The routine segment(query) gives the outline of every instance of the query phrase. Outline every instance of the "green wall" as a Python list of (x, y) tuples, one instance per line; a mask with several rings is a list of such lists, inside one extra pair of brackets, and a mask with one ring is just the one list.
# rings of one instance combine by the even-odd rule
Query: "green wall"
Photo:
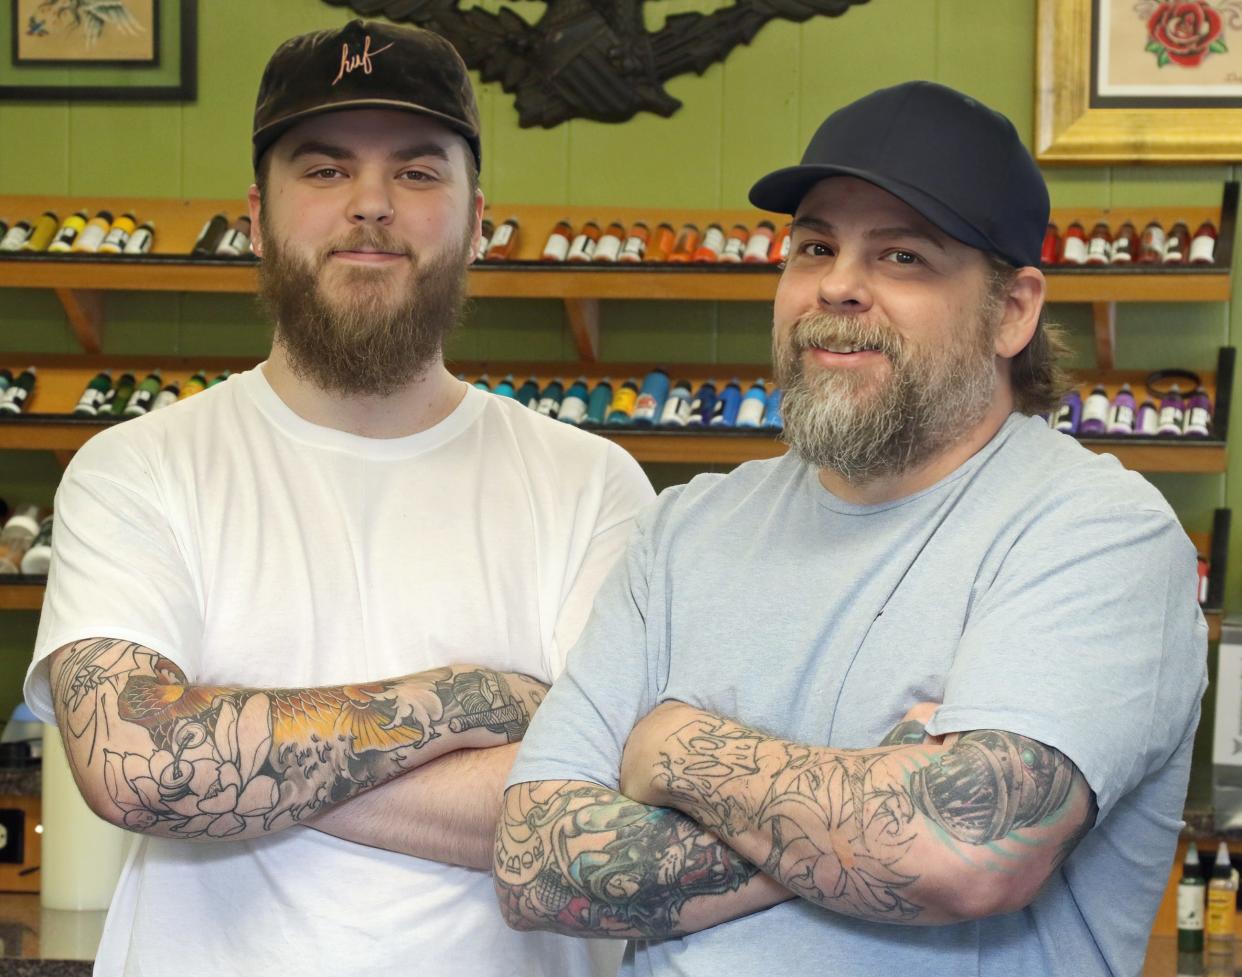
[[(1008, 114), (1025, 135), (1033, 131), (1035, 0), (872, 0), (841, 18), (819, 18), (801, 26), (779, 21), (703, 75), (677, 78), (668, 87), (685, 105), (671, 120), (645, 116), (618, 127), (577, 120), (549, 131), (519, 129), (511, 98), (495, 85), (479, 85), (484, 151), (483, 188), (490, 199), (502, 202), (598, 205), (605, 220), (609, 205), (745, 208), (745, 191), (758, 175), (797, 160), (805, 141), (831, 109), (872, 89), (912, 78), (928, 78), (956, 86)], [(0, 193), (98, 196), (241, 197), (250, 181), (248, 137), (254, 94), (263, 64), (277, 42), (294, 33), (342, 23), (350, 13), (314, 0), (201, 0), (198, 26), (200, 69), (198, 101), (187, 105), (53, 103), (0, 105)], [(767, 360), (769, 309), (750, 303), (606, 302), (601, 355), (610, 360), (760, 362)], [(242, 296), (119, 294), (109, 296), (105, 353), (262, 355), (270, 338), (251, 298)], [(1242, 312), (1230, 303), (1120, 307), (1118, 315), (1118, 368), (1147, 369), (1175, 365), (1212, 370), (1217, 347), (1242, 337)], [(1054, 205), (1095, 207), (1153, 204), (1216, 204), (1222, 181), (1236, 177), (1231, 165), (1169, 168), (1103, 167), (1047, 169)], [(554, 301), (491, 301), (477, 302), (450, 353), (459, 358), (570, 359), (574, 354), (561, 307)], [(0, 356), (26, 351), (73, 352), (76, 348), (59, 306), (48, 291), (0, 291)], [(1209, 530), (1212, 508), (1228, 504), (1242, 512), (1242, 452), (1234, 451), (1227, 476), (1159, 476), (1152, 479), (1173, 503), (1189, 530)], [(0, 717), (15, 701), (37, 622), (34, 613), (0, 613)], [(0, 464), (0, 496), (50, 501), (59, 470), (50, 455), (13, 452)], [(1089, 310), (1067, 304), (1054, 311), (1070, 328), (1080, 366), (1091, 364)], [(653, 30), (674, 12), (716, 9), (710, 0), (646, 0), (644, 11)], [(1228, 590), (1234, 609), (1242, 557), (1242, 531), (1235, 533)], [(687, 470), (667, 467), (651, 472), (661, 485), (684, 479)], [(543, 13), (543, 3), (521, 2), (508, 5), (532, 21)]]

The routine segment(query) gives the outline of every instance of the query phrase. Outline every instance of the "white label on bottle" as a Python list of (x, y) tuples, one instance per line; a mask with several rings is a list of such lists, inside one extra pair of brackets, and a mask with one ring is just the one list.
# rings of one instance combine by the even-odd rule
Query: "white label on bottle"
[(608, 234), (601, 237), (596, 245), (593, 255), (593, 261), (614, 261), (618, 258), (622, 243), (620, 238), (615, 235)]
[(1082, 421), (1106, 421), (1108, 416), (1109, 402), (1107, 395), (1102, 393), (1094, 393), (1087, 397), (1083, 407)]
[(665, 426), (679, 426), (684, 427), (688, 422), (690, 417), (691, 405), (688, 397), (672, 396), (665, 404), (659, 423)]
[(739, 427), (757, 427), (761, 423), (764, 409), (766, 405), (766, 399), (757, 397), (746, 397), (742, 403), (735, 424)]
[(736, 263), (741, 261), (745, 250), (746, 241), (739, 237), (730, 237), (726, 242), (719, 259), (722, 262), (729, 262)]
[(58, 233), (53, 241), (48, 248), (48, 252), (61, 252), (68, 251), (77, 237), (79, 232), (74, 226), (64, 226)]
[(641, 261), (645, 253), (646, 246), (646, 242), (644, 238), (638, 235), (630, 235), (626, 240), (619, 256), (619, 260), (624, 261)]
[(1210, 414), (1208, 410), (1198, 406), (1194, 406), (1187, 411), (1184, 418), (1184, 425), (1183, 434), (1196, 434), (1206, 436), (1208, 432), (1208, 427), (1210, 420)]
[(18, 225), (11, 227), (0, 241), (0, 251), (17, 251), (29, 235), (29, 228)]
[(1110, 242), (1104, 237), (1098, 236), (1092, 238), (1088, 246), (1088, 251), (1087, 258), (1094, 263), (1108, 263), (1110, 252)]
[(15, 384), (0, 394), (0, 409), (10, 413), (19, 413), (28, 396), (28, 392), (22, 387)]
[(90, 414), (95, 414), (100, 404), (104, 401), (105, 395), (103, 391), (95, 388), (87, 388), (81, 396), (75, 408), (75, 412), (82, 411), (89, 411)]
[(1067, 263), (1081, 264), (1085, 262), (1088, 255), (1087, 243), (1080, 237), (1066, 237), (1064, 241), (1062, 260)]
[(1152, 227), (1144, 232), (1145, 247), (1159, 254), (1163, 254), (1166, 243), (1166, 235), (1162, 228), (1156, 227)]
[(536, 409), (537, 413), (545, 415), (554, 418), (558, 415), (559, 402), (556, 397), (547, 396), (542, 398), (538, 401)]
[(543, 259), (551, 261), (564, 261), (569, 251), (570, 242), (566, 235), (555, 231), (549, 237), (542, 254)]
[(1158, 425), (1158, 415), (1156, 410), (1152, 407), (1140, 408), (1137, 417), (1135, 434), (1152, 435), (1156, 433)]
[(161, 391), (151, 403), (150, 410), (153, 411), (166, 407), (177, 401), (179, 393), (172, 390), (165, 389)]
[(743, 261), (750, 262), (765, 262), (771, 245), (771, 233), (766, 228), (756, 231), (750, 236), (743, 253)]
[(1129, 433), (1133, 431), (1135, 416), (1134, 408), (1127, 404), (1117, 404), (1111, 408), (1108, 424), (1108, 433)]
[(146, 228), (139, 228), (130, 237), (124, 249), (124, 253), (129, 254), (142, 254), (147, 253), (150, 249), (152, 241), (152, 234), (150, 230)]
[(791, 235), (786, 235), (782, 241), (778, 260), (782, 262), (786, 261), (790, 252), (791, 242)]
[(240, 256), (250, 249), (250, 240), (247, 234), (239, 230), (231, 229), (225, 234), (217, 248), (215, 254), (223, 256)]
[(125, 416), (137, 416), (148, 412), (149, 405), (153, 398), (153, 394), (149, 391), (137, 391), (131, 398), (123, 412)]
[(1195, 238), (1190, 246), (1189, 259), (1191, 263), (1212, 263), (1214, 259), (1215, 238), (1205, 234)]
[(496, 229), (492, 238), (489, 244), (489, 248), (500, 246), (507, 246), (513, 236), (514, 226), (508, 223), (504, 223), (500, 227)]
[(1160, 407), (1158, 426), (1158, 433), (1165, 434), (1180, 434), (1182, 430), (1183, 410), (1174, 404)]
[(129, 238), (129, 232), (122, 227), (118, 227), (114, 226), (105, 237), (100, 247), (101, 250), (105, 250), (110, 253), (116, 253), (123, 249)]
[(1204, 915), (1205, 887), (1196, 885), (1179, 885), (1177, 891), (1177, 929), (1182, 930), (1202, 930), (1204, 926)]
[(595, 246), (595, 242), (584, 233), (580, 233), (575, 238), (569, 251), (567, 260), (590, 260), (594, 252)]
[(706, 250), (711, 252), (718, 257), (720, 254), (724, 245), (724, 232), (719, 226), (710, 226), (705, 232), (701, 243), (698, 250)]
[(1130, 253), (1131, 242), (1129, 237), (1118, 237), (1113, 242), (1110, 249), (1111, 262), (1116, 263), (1124, 263), (1132, 260), (1132, 256)]
[(573, 424), (579, 424), (586, 416), (588, 405), (586, 401), (576, 395), (564, 399), (560, 406), (558, 417), (561, 421)]
[(91, 223), (84, 230), (78, 239), (75, 250), (86, 252), (93, 252), (97, 250), (104, 238), (107, 227), (101, 223)]

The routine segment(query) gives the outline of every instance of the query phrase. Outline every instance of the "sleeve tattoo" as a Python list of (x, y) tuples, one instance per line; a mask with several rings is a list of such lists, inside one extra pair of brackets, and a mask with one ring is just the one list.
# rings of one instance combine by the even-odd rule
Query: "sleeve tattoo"
[(494, 871), (496, 886), (506, 918), (517, 928), (547, 929), (578, 936), (660, 938), (678, 934), (681, 913), (690, 898), (734, 893), (758, 872), (756, 868), (690, 819), (674, 811), (636, 803), (606, 788), (580, 783), (540, 782), (516, 785), (507, 792), (497, 836)]
[[(1043, 844), (1045, 836), (1024, 837), (1022, 830), (1055, 824), (1065, 817), (1078, 771), (1062, 753), (1025, 736), (990, 730), (962, 733), (943, 748), (919, 747), (923, 730), (905, 723), (886, 738), (887, 750), (841, 751), (804, 746), (775, 738), (726, 719), (708, 717), (688, 723), (667, 739), (653, 779), (678, 808), (728, 843), (749, 832), (771, 841), (759, 867), (798, 895), (832, 910), (876, 921), (918, 922), (924, 910), (912, 894), (922, 876), (919, 859), (906, 857), (921, 835), (945, 845), (982, 852), (1009, 838), (1026, 846)], [(1083, 822), (1061, 827), (1045, 859), (1051, 868), (1059, 864), (1094, 821), (1093, 798)]]
[(467, 666), (446, 667), (397, 679), (354, 685), (299, 689), (254, 689), (190, 684), (177, 664), (139, 645), (113, 639), (96, 639), (73, 644), (60, 653), (54, 678), (53, 699), (68, 753), (81, 779), (99, 764), (111, 815), (128, 829), (171, 837), (213, 839), (280, 829), (422, 763), (428, 745), (440, 739), (486, 729), (496, 744), (520, 740), (547, 687), (531, 677)]

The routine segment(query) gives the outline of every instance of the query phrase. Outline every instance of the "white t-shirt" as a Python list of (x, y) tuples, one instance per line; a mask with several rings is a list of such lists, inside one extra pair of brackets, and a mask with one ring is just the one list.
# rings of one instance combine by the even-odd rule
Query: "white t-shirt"
[[(131, 640), (168, 656), (195, 682), (270, 687), (334, 685), (396, 676), (452, 663), (473, 663), (553, 680), (581, 629), (600, 581), (622, 552), (635, 515), (654, 495), (634, 459), (611, 443), (472, 387), (452, 414), (430, 430), (400, 439), (367, 439), (311, 424), (290, 411), (256, 368), (187, 401), (96, 435), (76, 454), (56, 494), (56, 537), (45, 602), (24, 697), (37, 714), (53, 723), (46, 656), (67, 643), (95, 636)], [(507, 929), (498, 911), (489, 874), (368, 848), (297, 825), (261, 840), (213, 843), (143, 838), (125, 868), (111, 906), (95, 972), (104, 975), (365, 974), (571, 975), (593, 973), (586, 942)]]

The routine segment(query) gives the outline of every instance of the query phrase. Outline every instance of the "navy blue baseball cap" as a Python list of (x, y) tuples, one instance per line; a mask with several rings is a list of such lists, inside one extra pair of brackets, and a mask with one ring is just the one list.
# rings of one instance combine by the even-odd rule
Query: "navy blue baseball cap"
[(748, 194), (752, 204), (767, 211), (794, 214), (804, 195), (823, 178), (851, 175), (873, 184), (899, 198), (952, 238), (1018, 266), (1038, 266), (1050, 208), (1048, 190), (1038, 167), (1009, 119), (972, 98), (943, 85), (917, 80), (877, 91), (833, 112), (810, 140), (800, 165), (777, 170), (756, 182)]

